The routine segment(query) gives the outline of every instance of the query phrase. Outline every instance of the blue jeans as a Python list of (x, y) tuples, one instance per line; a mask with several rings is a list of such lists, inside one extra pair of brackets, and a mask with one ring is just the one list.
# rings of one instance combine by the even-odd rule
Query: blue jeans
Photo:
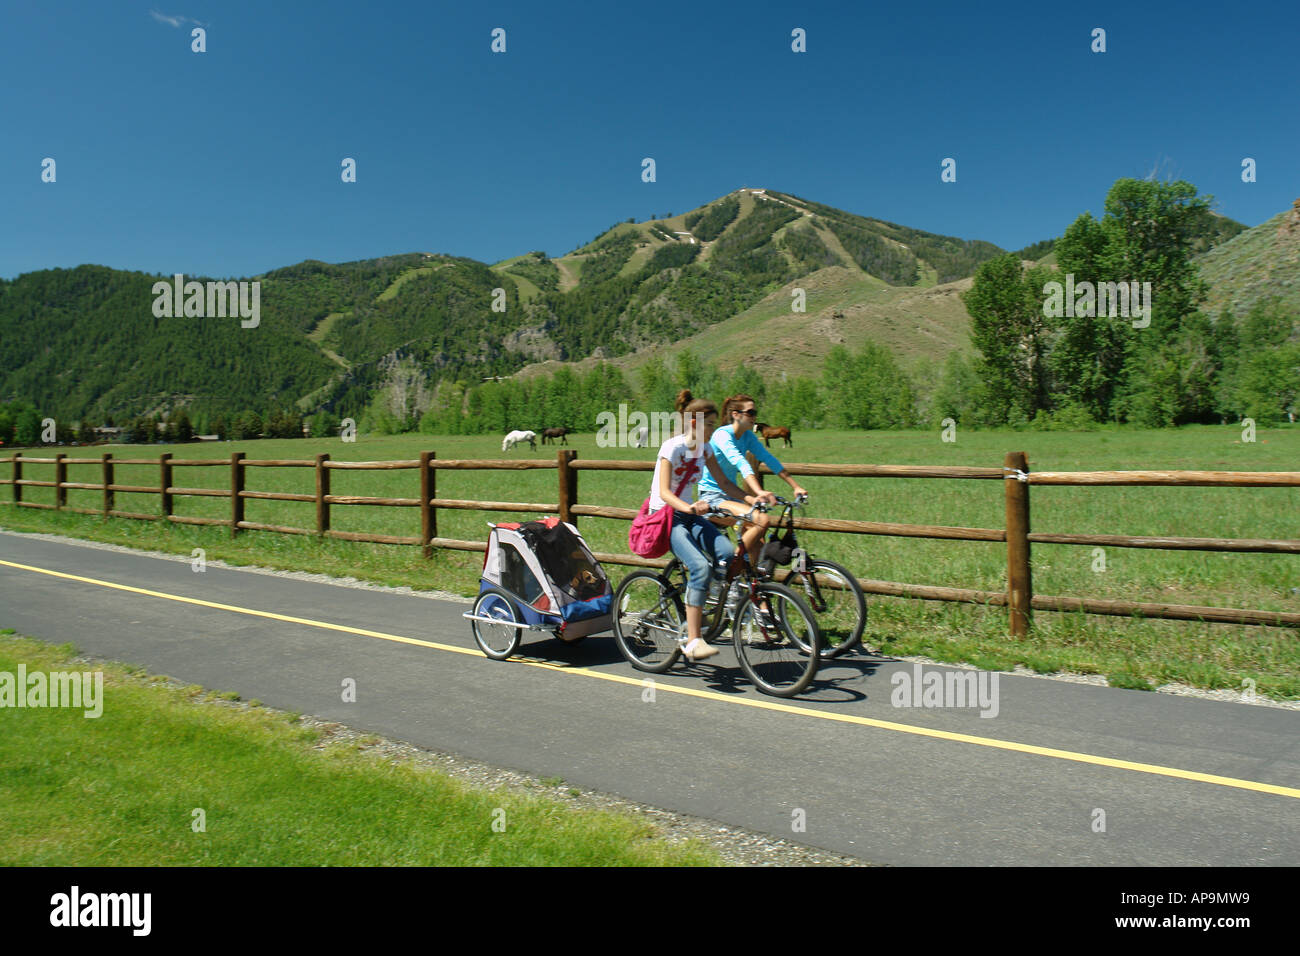
[(687, 573), (686, 605), (702, 607), (706, 599), (714, 562), (728, 560), (733, 556), (734, 549), (729, 539), (703, 516), (674, 511), (670, 541), (670, 546), (673, 553), (685, 566)]

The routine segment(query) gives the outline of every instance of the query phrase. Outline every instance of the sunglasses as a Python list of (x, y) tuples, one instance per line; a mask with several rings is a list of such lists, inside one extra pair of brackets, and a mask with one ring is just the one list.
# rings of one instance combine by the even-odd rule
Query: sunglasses
[(756, 417), (757, 411), (756, 407), (755, 409), (743, 410), (737, 410), (737, 413), (743, 415), (750, 417)]

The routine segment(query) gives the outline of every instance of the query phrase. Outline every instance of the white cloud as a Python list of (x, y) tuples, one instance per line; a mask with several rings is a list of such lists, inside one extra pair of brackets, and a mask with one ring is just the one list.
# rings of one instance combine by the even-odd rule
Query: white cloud
[(155, 10), (151, 10), (150, 14), (157, 22), (164, 23), (176, 28), (182, 27), (185, 23), (192, 23), (198, 26), (205, 27), (204, 23), (195, 19), (183, 16), (172, 16), (163, 14)]

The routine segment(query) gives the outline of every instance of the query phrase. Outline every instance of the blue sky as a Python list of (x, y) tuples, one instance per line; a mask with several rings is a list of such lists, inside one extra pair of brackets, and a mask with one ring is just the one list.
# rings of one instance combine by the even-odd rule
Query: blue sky
[[(865, 215), (1014, 249), (1061, 232), (1084, 209), (1100, 214), (1107, 189), (1120, 176), (1185, 178), (1217, 198), (1219, 211), (1253, 226), (1288, 207), (1300, 193), (1300, 86), (1295, 67), (1300, 5), (1087, 4), (1063, 10), (1052, 4), (682, 3), (557, 4), (133, 2), (9, 2), (0, 28), (0, 277), (90, 262), (150, 272), (219, 276), (252, 275), (310, 258), (336, 262), (411, 251), (445, 252), (490, 262), (536, 249), (562, 255), (619, 220), (685, 211), (743, 185), (775, 188)], [(190, 52), (194, 23), (207, 29), (207, 53)], [(1107, 29), (1107, 53), (1090, 52), (1092, 28)], [(342, 158), (357, 159), (357, 183), (340, 182)], [(957, 159), (957, 183), (940, 182), (940, 162)], [(1258, 182), (1241, 182), (1241, 159), (1258, 162)], [(791, 52), (791, 29), (806, 29), (807, 53)], [(44, 157), (57, 160), (57, 183), (40, 182)], [(641, 158), (656, 159), (657, 182), (641, 182)], [(494, 27), (506, 29), (506, 53), (489, 50)]]

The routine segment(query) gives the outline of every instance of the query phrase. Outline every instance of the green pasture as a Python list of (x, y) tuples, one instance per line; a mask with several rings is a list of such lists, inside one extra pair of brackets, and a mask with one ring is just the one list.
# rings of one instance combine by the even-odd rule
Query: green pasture
[[(1238, 688), (1250, 677), (1261, 692), (1300, 698), (1300, 634), (1296, 630), (1037, 612), (1034, 636), (1016, 643), (1005, 636), (1005, 609), (871, 597), (867, 642), (878, 649), (998, 667), (1019, 663), (1044, 671), (1069, 670), (1101, 673), (1133, 687), (1175, 681), (1201, 686)], [(1083, 432), (970, 431), (944, 443), (939, 432), (796, 432), (794, 449), (773, 448), (786, 461), (1001, 467), (1007, 451), (1026, 451), (1032, 470), (1202, 469), (1253, 471), (1299, 470), (1300, 428), (1263, 429), (1246, 444), (1239, 426), (1206, 426), (1169, 430), (1114, 429)], [(1300, 556), (1185, 552), (1036, 544), (1032, 553), (1034, 591), (1043, 594), (1300, 612)], [(44, 530), (184, 553), (202, 546), (210, 558), (365, 577), (380, 582), (474, 594), (482, 558), (478, 552), (443, 551), (427, 562), (416, 547), (373, 545), (261, 532), (243, 532), (233, 541), (228, 530), (52, 513), (0, 505), (0, 525), (22, 530)], [(1038, 532), (1300, 539), (1300, 488), (1052, 487), (1031, 488), (1031, 528)], [(987, 528), (1006, 526), (1001, 480), (841, 478), (806, 477), (810, 516)], [(814, 554), (836, 559), (866, 579), (1004, 591), (1007, 558), (1004, 544), (805, 532), (800, 538)], [(327, 452), (336, 460), (414, 459), (424, 449), (442, 458), (556, 458), (550, 445), (500, 452), (500, 437), (414, 435), (386, 437), (112, 447), (118, 457), (225, 457), (235, 448), (253, 458), (308, 458)], [(558, 476), (554, 468), (524, 471), (437, 471), (438, 497), (555, 503)], [(649, 490), (650, 472), (580, 472), (579, 502), (636, 508)], [(333, 529), (418, 536), (416, 508), (333, 506)], [(331, 493), (417, 498), (417, 471), (333, 471)], [(527, 520), (536, 515), (439, 510), (439, 536), (483, 541), (489, 520)], [(314, 528), (313, 503), (246, 500), (246, 521)], [(248, 468), (246, 489), (313, 493), (311, 468)], [(585, 517), (577, 523), (594, 551), (626, 552), (627, 521)], [(580, 457), (654, 460), (652, 449), (600, 448), (590, 432), (568, 438)], [(186, 487), (229, 487), (229, 468), (175, 468), (174, 484)], [(227, 499), (177, 497), (175, 514), (229, 517)], [(116, 483), (158, 484), (157, 463), (115, 466)], [(157, 513), (159, 496), (117, 493), (117, 509)], [(68, 490), (68, 505), (98, 508), (100, 492)], [(99, 481), (99, 465), (70, 465), (68, 481)], [(26, 488), (26, 500), (53, 502), (53, 489)], [(24, 477), (52, 478), (53, 465), (28, 465)], [(768, 476), (766, 486), (781, 493), (785, 483)], [(627, 569), (612, 564), (608, 569), (616, 582)]]

